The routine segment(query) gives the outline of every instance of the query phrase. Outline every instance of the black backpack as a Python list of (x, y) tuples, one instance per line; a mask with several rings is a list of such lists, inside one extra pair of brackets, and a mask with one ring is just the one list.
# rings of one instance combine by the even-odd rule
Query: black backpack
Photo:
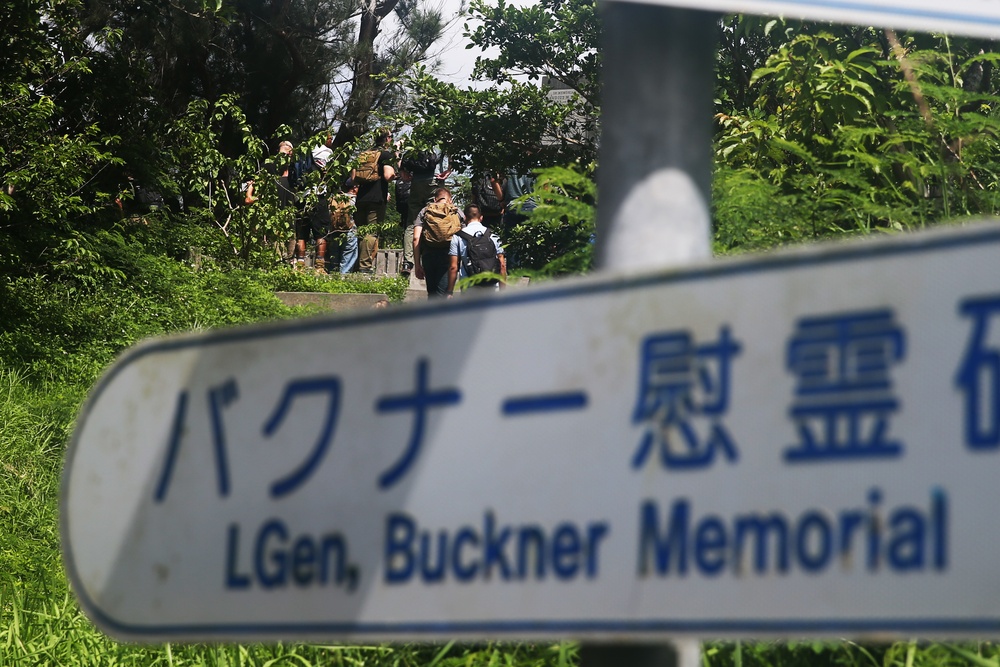
[(306, 177), (316, 169), (315, 161), (311, 153), (306, 153), (304, 157), (294, 162), (289, 170), (289, 183), (294, 190), (300, 190), (305, 188), (305, 184)]
[(439, 160), (436, 154), (431, 151), (421, 151), (414, 154), (409, 154), (402, 162), (401, 166), (412, 173), (422, 175), (433, 174)]
[[(501, 268), (496, 246), (493, 241), (491, 234), (488, 230), (474, 236), (464, 231), (459, 231), (455, 233), (466, 242), (466, 252), (462, 260), (466, 275), (473, 276), (484, 272), (499, 273)], [(491, 287), (497, 284), (496, 280), (478, 282), (475, 286), (482, 286)]]
[(404, 181), (400, 179), (396, 179), (395, 184), (395, 209), (400, 215), (400, 221), (402, 225), (406, 226), (406, 220), (409, 204), (409, 196), (411, 185), (410, 181)]
[(484, 215), (499, 215), (503, 210), (503, 203), (496, 195), (488, 175), (484, 175), (475, 181), (473, 187), (473, 194), (476, 201)]

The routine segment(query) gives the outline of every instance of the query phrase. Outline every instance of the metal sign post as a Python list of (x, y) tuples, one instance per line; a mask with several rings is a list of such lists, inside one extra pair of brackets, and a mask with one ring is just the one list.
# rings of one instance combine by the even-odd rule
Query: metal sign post
[[(597, 265), (601, 271), (631, 273), (682, 265), (711, 257), (709, 205), (712, 173), (711, 145), (717, 13), (615, 2), (602, 4), (602, 135), (599, 178)], [(682, 640), (686, 643), (607, 645), (585, 643), (581, 648), (581, 667), (675, 667), (698, 667), (700, 648), (696, 641)]]
[(607, 3), (602, 6), (603, 34), (602, 135), (599, 183), (597, 262), (601, 271), (638, 272), (680, 265), (711, 257), (709, 202), (712, 171), (712, 110), (717, 14), (628, 3)]

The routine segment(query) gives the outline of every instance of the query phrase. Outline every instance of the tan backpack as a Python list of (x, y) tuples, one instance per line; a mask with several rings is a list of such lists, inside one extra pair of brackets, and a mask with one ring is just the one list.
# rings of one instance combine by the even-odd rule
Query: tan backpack
[(348, 231), (354, 226), (352, 213), (353, 206), (348, 198), (336, 197), (330, 200), (331, 228), (331, 233), (339, 233)]
[(421, 242), (434, 246), (442, 246), (450, 243), (452, 236), (461, 229), (461, 221), (456, 207), (451, 203), (444, 201), (428, 204), (424, 210), (421, 237)]
[(359, 163), (354, 173), (354, 181), (358, 183), (372, 183), (380, 180), (379, 167), (379, 158), (381, 154), (380, 150), (362, 151), (359, 156)]

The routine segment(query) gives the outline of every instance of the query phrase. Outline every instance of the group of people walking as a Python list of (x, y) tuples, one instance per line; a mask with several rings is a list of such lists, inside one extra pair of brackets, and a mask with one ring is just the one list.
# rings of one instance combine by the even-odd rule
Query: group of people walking
[[(501, 180), (497, 174), (484, 177), (489, 185), (473, 188), (473, 202), (459, 212), (448, 188), (442, 185), (450, 172), (438, 173), (438, 159), (433, 152), (410, 152), (400, 161), (392, 150), (392, 133), (382, 128), (375, 133), (372, 149), (360, 152), (357, 165), (335, 193), (328, 191), (328, 179), (322, 178), (333, 155), (331, 138), (311, 151), (306, 166), (292, 161), (293, 145), (286, 141), (279, 144), (280, 159), (275, 169), (280, 206), (298, 204), (292, 263), (304, 266), (307, 244), (311, 239), (316, 245), (315, 269), (322, 272), (336, 269), (343, 275), (355, 269), (373, 273), (378, 241), (372, 234), (359, 239), (357, 227), (384, 222), (390, 197), (390, 183), (395, 182), (395, 204), (403, 229), (403, 257), (399, 272), (425, 280), (428, 297), (451, 297), (460, 279), (484, 274), (473, 286), (500, 290), (506, 279), (507, 261), (497, 232), (502, 224), (515, 222), (515, 218), (504, 219), (503, 199), (521, 195), (525, 181), (516, 177)], [(252, 181), (247, 189), (247, 204), (255, 200)], [(303, 171), (319, 171), (320, 178), (304, 178)]]

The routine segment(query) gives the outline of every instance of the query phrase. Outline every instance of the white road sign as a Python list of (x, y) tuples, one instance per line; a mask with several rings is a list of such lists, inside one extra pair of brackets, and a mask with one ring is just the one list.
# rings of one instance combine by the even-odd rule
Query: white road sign
[(895, 28), (929, 32), (958, 34), (994, 38), (1000, 36), (1000, 4), (994, 0), (959, 0), (951, 2), (936, 0), (628, 0), (626, 1), (730, 13), (761, 14), (793, 18)]
[(510, 294), (148, 341), (126, 352), (97, 385), (79, 419), (68, 454), (62, 490), (62, 537), (70, 579), (86, 611), (107, 633), (132, 640), (308, 638), (585, 637), (902, 634), (919, 635), (1000, 635), (1000, 256), (1000, 225), (991, 225), (712, 263), (651, 276), (572, 280)]

